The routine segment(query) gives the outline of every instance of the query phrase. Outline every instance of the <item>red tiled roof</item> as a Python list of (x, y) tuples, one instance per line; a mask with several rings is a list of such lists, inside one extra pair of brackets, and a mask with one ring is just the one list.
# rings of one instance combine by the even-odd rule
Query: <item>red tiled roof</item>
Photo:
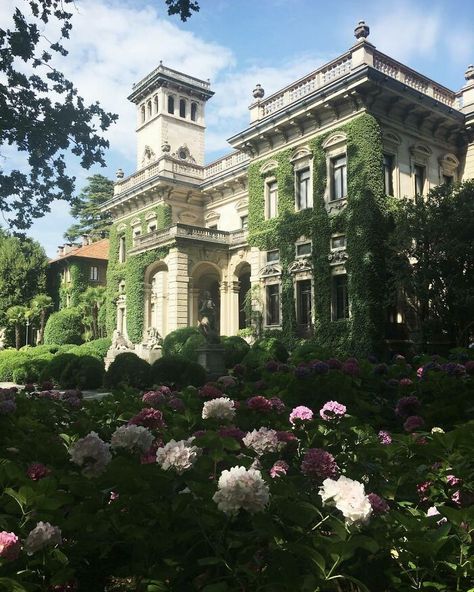
[(109, 243), (109, 239), (103, 239), (102, 240), (83, 246), (77, 248), (70, 251), (64, 255), (51, 260), (50, 263), (57, 262), (55, 261), (64, 260), (73, 257), (90, 258), (104, 260), (108, 261)]

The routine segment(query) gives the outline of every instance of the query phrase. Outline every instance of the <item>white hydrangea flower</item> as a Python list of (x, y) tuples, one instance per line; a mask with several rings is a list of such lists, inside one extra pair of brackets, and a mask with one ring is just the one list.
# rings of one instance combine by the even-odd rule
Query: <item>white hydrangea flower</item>
[(124, 448), (131, 451), (138, 451), (143, 453), (149, 450), (154, 440), (154, 436), (147, 427), (131, 424), (129, 425), (123, 425), (116, 429), (111, 438), (111, 445), (112, 449)]
[(431, 431), (431, 433), (439, 433), (443, 434), (446, 432), (440, 427), (433, 427)]
[(234, 401), (227, 397), (222, 397), (214, 399), (205, 402), (203, 406), (202, 415), (202, 419), (207, 419), (212, 418), (226, 420), (232, 420), (235, 415)]
[(372, 508), (368, 496), (365, 495), (364, 484), (341, 475), (338, 480), (326, 478), (320, 488), (320, 495), (325, 505), (329, 500), (333, 502), (337, 509), (341, 511), (345, 518), (347, 524), (353, 524), (357, 522), (367, 522), (372, 513)]
[(186, 440), (179, 441), (171, 440), (163, 447), (158, 448), (156, 455), (156, 460), (163, 470), (173, 469), (179, 474), (181, 474), (186, 470), (190, 469), (197, 459), (202, 450), (199, 447), (191, 445), (195, 438), (193, 437)]
[(31, 555), (40, 550), (48, 546), (60, 545), (62, 543), (61, 532), (59, 528), (50, 524), (51, 523), (39, 521), (37, 525), (28, 535), (25, 541), (24, 546), (27, 554)]
[(241, 508), (251, 513), (263, 511), (269, 500), (269, 487), (263, 479), (260, 471), (251, 468), (247, 470), (245, 467), (237, 466), (222, 472), (218, 482), (218, 490), (213, 497), (213, 501), (218, 505), (218, 509), (229, 515), (236, 515)]
[(100, 475), (111, 460), (112, 456), (109, 450), (109, 444), (106, 443), (93, 431), (79, 440), (69, 448), (70, 460), (82, 468), (82, 473), (87, 477), (92, 477)]
[(265, 453), (279, 451), (284, 445), (284, 443), (279, 441), (275, 430), (264, 427), (262, 427), (258, 430), (253, 430), (252, 432), (248, 432), (243, 439), (243, 443), (249, 448), (253, 449), (259, 456)]

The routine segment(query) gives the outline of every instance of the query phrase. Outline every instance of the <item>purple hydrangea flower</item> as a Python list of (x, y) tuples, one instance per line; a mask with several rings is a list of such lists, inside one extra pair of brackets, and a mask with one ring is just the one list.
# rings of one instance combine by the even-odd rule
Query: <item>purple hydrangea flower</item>
[(299, 378), (305, 378), (309, 376), (311, 372), (310, 368), (304, 364), (301, 364), (295, 368), (294, 372), (296, 377)]
[(279, 460), (274, 463), (274, 464), (270, 470), (270, 475), (274, 480), (274, 478), (278, 478), (283, 475), (286, 475), (288, 470), (289, 470), (289, 465), (283, 460)]
[(337, 476), (339, 469), (333, 456), (328, 452), (322, 449), (312, 448), (313, 449), (308, 449), (304, 456), (301, 468), (302, 473), (307, 476), (319, 479), (334, 478)]
[(398, 400), (395, 410), (396, 415), (402, 418), (406, 418), (417, 413), (421, 407), (421, 402), (416, 396), (412, 395), (410, 396), (403, 397)]
[(270, 400), (271, 406), (272, 404), (272, 409), (277, 412), (280, 413), (284, 412), (286, 409), (286, 407), (283, 401), (278, 397), (271, 397)]
[(382, 430), (381, 429), (378, 433), (379, 442), (383, 445), (390, 445), (392, 442), (392, 438), (390, 433), (386, 431)]
[(403, 426), (406, 432), (412, 432), (418, 429), (424, 427), (425, 423), (422, 417), (418, 416), (411, 416), (406, 419)]
[(272, 410), (272, 404), (270, 400), (260, 395), (255, 395), (247, 400), (247, 407), (252, 410), (264, 412), (268, 412)]
[(389, 369), (386, 363), (380, 363), (375, 366), (373, 370), (374, 374), (378, 375), (382, 375), (387, 374)]
[(342, 362), (339, 360), (335, 358), (331, 358), (326, 361), (330, 369), (335, 370), (340, 370), (342, 367)]
[(330, 368), (328, 364), (324, 362), (317, 360), (312, 362), (311, 363), (311, 368), (315, 375), (325, 375), (329, 373)]
[(388, 512), (390, 509), (390, 507), (386, 501), (381, 497), (374, 493), (369, 493), (367, 497), (374, 513), (375, 514), (382, 514)]

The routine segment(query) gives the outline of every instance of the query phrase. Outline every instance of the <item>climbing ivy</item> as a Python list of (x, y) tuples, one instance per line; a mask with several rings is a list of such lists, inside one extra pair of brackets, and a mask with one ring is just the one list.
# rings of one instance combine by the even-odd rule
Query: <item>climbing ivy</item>
[(59, 299), (59, 308), (62, 309), (69, 307), (74, 307), (79, 304), (80, 296), (87, 288), (89, 284), (89, 264), (83, 261), (73, 261), (66, 262), (69, 269), (70, 278), (70, 282), (64, 283), (63, 284), (60, 270), (57, 272), (57, 276), (55, 279), (55, 284), (57, 287)]
[[(383, 248), (385, 212), (382, 165), (382, 144), (379, 123), (370, 115), (364, 114), (337, 129), (316, 138), (309, 143), (313, 161), (313, 208), (295, 212), (294, 169), (290, 160), (291, 150), (284, 150), (268, 159), (250, 164), (248, 173), (249, 193), (249, 243), (263, 250), (279, 249), (281, 268), (282, 329), (286, 339), (295, 335), (296, 327), (293, 280), (289, 268), (295, 257), (295, 242), (303, 235), (312, 240), (312, 258), (314, 293), (315, 337), (335, 350), (365, 354), (379, 348), (383, 337), (385, 269)], [(339, 131), (347, 135), (347, 158), (348, 194), (347, 207), (336, 214), (329, 214), (326, 206), (325, 195), (327, 183), (326, 154), (322, 146), (327, 137)], [(329, 260), (331, 234), (346, 233), (348, 260), (346, 266), (351, 306), (351, 318), (335, 321), (331, 320), (331, 268)], [(278, 185), (278, 216), (265, 221), (265, 183), (269, 176), (275, 177)], [(266, 173), (259, 172), (272, 159), (279, 165)]]
[[(120, 226), (125, 223), (126, 227), (124, 231), (118, 232), (116, 222), (111, 228), (109, 238), (109, 260), (107, 274), (107, 332), (110, 337), (117, 326), (117, 314), (116, 301), (119, 295), (119, 285), (121, 281), (125, 281), (125, 289), (127, 301), (127, 333), (130, 340), (135, 343), (141, 342), (143, 335), (145, 304), (145, 297), (144, 276), (147, 267), (154, 262), (162, 259), (168, 254), (170, 246), (151, 250), (144, 253), (133, 255), (128, 254), (133, 245), (132, 227), (130, 222), (138, 216), (132, 216), (120, 222)], [(146, 232), (146, 215), (153, 211), (156, 215), (157, 228), (161, 229), (170, 226), (172, 222), (171, 213), (171, 207), (167, 204), (161, 204), (151, 209), (141, 213), (138, 217), (141, 222), (141, 232)], [(125, 236), (126, 259), (124, 263), (119, 263), (119, 240), (120, 236)]]

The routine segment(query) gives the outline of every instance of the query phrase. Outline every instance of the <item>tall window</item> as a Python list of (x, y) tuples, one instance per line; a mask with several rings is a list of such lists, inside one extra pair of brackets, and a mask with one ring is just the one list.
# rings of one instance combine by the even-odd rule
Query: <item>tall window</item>
[(154, 113), (157, 114), (158, 112), (158, 96), (155, 96), (153, 100), (154, 106)]
[(267, 251), (266, 259), (267, 263), (269, 263), (278, 262), (280, 258), (279, 257), (279, 250), (273, 250), (271, 251)]
[(168, 96), (168, 113), (173, 114), (174, 114), (174, 97), (170, 96)]
[(196, 121), (197, 119), (197, 104), (193, 102), (192, 104), (191, 102), (191, 119), (192, 121)]
[(311, 242), (307, 242), (305, 243), (300, 243), (296, 245), (296, 257), (301, 257), (311, 255)]
[(306, 209), (312, 207), (312, 197), (310, 189), (310, 169), (308, 168), (303, 170), (297, 171), (296, 177), (297, 185), (297, 205), (297, 210), (301, 210)]
[(420, 165), (414, 165), (415, 188), (415, 196), (422, 196), (424, 193), (424, 189), (426, 174), (426, 170), (424, 166)]
[(385, 154), (383, 157), (384, 186), (384, 191), (386, 195), (392, 196), (394, 195), (393, 188), (393, 182), (394, 160), (394, 156)]
[(297, 281), (297, 321), (299, 325), (304, 325), (308, 326), (311, 325), (312, 297), (311, 284), (311, 280)]
[(91, 266), (90, 269), (90, 280), (94, 281), (98, 281), (99, 277), (98, 268), (97, 266)]
[(449, 186), (453, 184), (454, 180), (453, 176), (451, 175), (443, 174), (443, 182), (444, 184)]
[(333, 201), (347, 197), (347, 160), (346, 155), (331, 159), (332, 179), (332, 186), (331, 197)]
[(180, 99), (179, 105), (180, 117), (185, 118), (186, 116), (186, 103), (185, 99)]
[(119, 262), (121, 263), (125, 262), (126, 256), (126, 247), (125, 236), (120, 236), (119, 243)]
[(248, 229), (248, 215), (245, 215), (240, 217), (241, 223), (241, 229), (246, 230)]
[(141, 110), (141, 122), (144, 123), (146, 118), (146, 115), (145, 106), (142, 106), (140, 112)]
[(347, 274), (342, 274), (333, 276), (333, 320), (337, 320), (349, 318), (349, 300), (348, 295)]
[(280, 293), (279, 284), (273, 284), (266, 287), (266, 297), (267, 313), (266, 317), (267, 325), (280, 325)]
[(276, 181), (272, 181), (267, 184), (267, 219), (277, 217), (278, 213), (278, 186)]
[(150, 101), (148, 101), (147, 105), (148, 117), (151, 117), (152, 115), (152, 102)]

